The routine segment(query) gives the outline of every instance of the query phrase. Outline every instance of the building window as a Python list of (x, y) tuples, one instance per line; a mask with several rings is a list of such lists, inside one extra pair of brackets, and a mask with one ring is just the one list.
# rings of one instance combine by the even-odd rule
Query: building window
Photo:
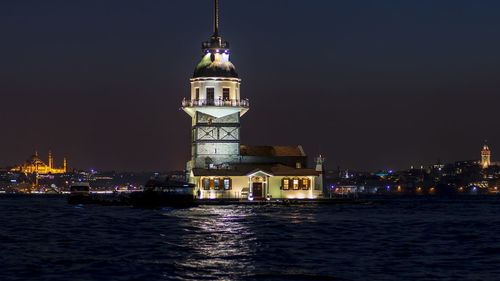
[(209, 178), (205, 178), (204, 180), (203, 178), (203, 189), (206, 190), (210, 190), (210, 180)]
[(290, 188), (290, 180), (288, 178), (284, 178), (286, 179), (283, 179), (282, 186), (283, 190), (289, 190)]
[(232, 186), (232, 180), (229, 178), (225, 178), (224, 181), (224, 189), (227, 190), (231, 190)]
[(300, 186), (299, 185), (299, 179), (294, 179), (293, 182), (293, 189), (295, 190), (299, 190)]
[(215, 97), (215, 89), (213, 88), (207, 88), (207, 104), (210, 105), (214, 105)]
[(196, 88), (195, 91), (195, 100), (198, 101), (199, 101), (200, 97), (200, 88)]
[(220, 180), (221, 179), (218, 178), (214, 179), (214, 188), (215, 190), (219, 190), (220, 188)]
[(303, 178), (302, 181), (302, 189), (305, 190), (309, 190), (310, 188), (310, 183), (309, 179), (305, 178)]
[(230, 89), (228, 88), (223, 88), (223, 101), (229, 101), (230, 99)]

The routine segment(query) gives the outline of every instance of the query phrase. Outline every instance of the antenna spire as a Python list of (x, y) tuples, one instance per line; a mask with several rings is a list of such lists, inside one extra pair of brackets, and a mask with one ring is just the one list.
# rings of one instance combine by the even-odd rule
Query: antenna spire
[(214, 0), (214, 36), (219, 36), (219, 0)]

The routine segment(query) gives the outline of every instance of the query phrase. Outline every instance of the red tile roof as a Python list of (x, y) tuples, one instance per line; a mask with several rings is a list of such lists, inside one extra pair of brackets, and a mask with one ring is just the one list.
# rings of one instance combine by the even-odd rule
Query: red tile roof
[(240, 154), (243, 156), (271, 157), (302, 157), (306, 156), (306, 155), (301, 145), (295, 146), (256, 146), (240, 145)]

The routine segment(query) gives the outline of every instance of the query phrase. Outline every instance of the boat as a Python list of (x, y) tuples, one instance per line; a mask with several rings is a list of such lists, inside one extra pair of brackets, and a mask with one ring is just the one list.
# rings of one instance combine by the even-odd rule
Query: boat
[(130, 202), (132, 206), (142, 208), (159, 208), (164, 207), (183, 208), (192, 207), (197, 205), (194, 195), (194, 191), (195, 185), (186, 182), (170, 180), (170, 177), (158, 178), (150, 180), (146, 183), (143, 192), (135, 192), (130, 194)]
[(83, 204), (88, 203), (92, 201), (92, 198), (90, 192), (90, 184), (87, 182), (75, 182), (70, 185), (70, 194), (68, 198), (68, 203), (74, 205)]

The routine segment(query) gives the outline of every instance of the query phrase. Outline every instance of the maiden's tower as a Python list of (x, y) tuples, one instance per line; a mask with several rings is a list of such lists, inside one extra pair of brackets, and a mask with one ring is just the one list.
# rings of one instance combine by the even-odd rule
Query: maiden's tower
[[(281, 198), (310, 199), (320, 197), (322, 192), (322, 165), (318, 165), (316, 169), (307, 169), (307, 156), (301, 146), (249, 146), (240, 144), (240, 120), (250, 109), (249, 101), (241, 97), (241, 80), (230, 58), (231, 52), (229, 43), (222, 38), (219, 28), (219, 0), (214, 0), (213, 34), (207, 41), (202, 43), (202, 57), (195, 69), (191, 82), (191, 96), (182, 101), (182, 108), (192, 119), (191, 159), (187, 164), (188, 180), (196, 185), (195, 193), (202, 199), (227, 198), (257, 200), (267, 198)], [(321, 157), (318, 162), (323, 163)]]

